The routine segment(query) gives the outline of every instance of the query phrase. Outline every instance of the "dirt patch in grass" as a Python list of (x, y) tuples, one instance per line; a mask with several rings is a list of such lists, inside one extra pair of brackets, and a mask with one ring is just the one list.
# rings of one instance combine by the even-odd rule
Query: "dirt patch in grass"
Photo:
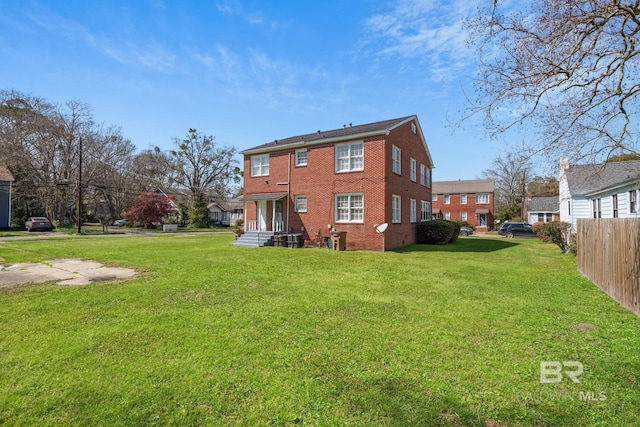
[(60, 285), (72, 286), (83, 285), (95, 282), (102, 282), (133, 277), (138, 274), (134, 269), (115, 267), (109, 267), (94, 261), (75, 259), (57, 259), (38, 263), (22, 263), (0, 266), (0, 288), (9, 288), (28, 283), (39, 283), (55, 281)]

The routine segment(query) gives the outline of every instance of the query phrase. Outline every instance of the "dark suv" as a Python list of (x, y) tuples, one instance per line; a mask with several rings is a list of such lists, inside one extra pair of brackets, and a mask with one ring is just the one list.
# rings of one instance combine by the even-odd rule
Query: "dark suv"
[(530, 224), (521, 222), (508, 222), (504, 223), (498, 232), (498, 234), (505, 236), (508, 238), (519, 237), (538, 237)]

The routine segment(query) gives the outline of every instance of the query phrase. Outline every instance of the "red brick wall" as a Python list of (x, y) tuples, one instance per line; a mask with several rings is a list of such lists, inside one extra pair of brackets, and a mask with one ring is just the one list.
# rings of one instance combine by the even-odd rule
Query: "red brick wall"
[[(494, 219), (494, 193), (489, 193), (489, 204), (476, 204), (476, 193), (467, 193), (467, 204), (460, 204), (460, 193), (450, 193), (450, 204), (444, 204), (444, 194), (438, 194), (438, 200), (432, 203), (432, 209), (440, 209), (440, 218), (444, 218), (444, 212), (450, 212), (450, 220), (461, 220), (461, 212), (467, 211), (467, 222), (474, 226), (477, 231), (486, 231), (493, 227)], [(478, 217), (476, 213), (476, 209), (489, 209), (487, 216), (487, 227), (480, 227)]]
[[(334, 144), (315, 145), (307, 146), (307, 166), (295, 167), (295, 148), (270, 153), (270, 175), (263, 177), (250, 177), (250, 155), (245, 156), (244, 163), (245, 170), (244, 187), (245, 195), (269, 192), (287, 192), (287, 186), (276, 183), (287, 182), (288, 161), (291, 165), (291, 176), (289, 218), (289, 229), (291, 233), (304, 233), (305, 243), (309, 244), (319, 230), (323, 236), (330, 236), (328, 225), (338, 230), (347, 232), (347, 249), (381, 250), (383, 238), (375, 231), (374, 224), (389, 223), (385, 238), (385, 248), (390, 249), (415, 243), (415, 223), (410, 223), (410, 198), (416, 199), (418, 223), (420, 219), (420, 200), (431, 201), (431, 190), (420, 185), (420, 162), (431, 167), (421, 138), (411, 131), (411, 124), (407, 123), (391, 132), (387, 137), (376, 137), (364, 141), (364, 171), (336, 173), (334, 161), (335, 151)], [(364, 193), (364, 223), (335, 223), (335, 195), (341, 193)], [(402, 224), (392, 224), (391, 194), (401, 195), (402, 199)], [(402, 150), (402, 176), (392, 173), (391, 155), (392, 143)], [(294, 212), (294, 199), (296, 195), (307, 195), (307, 212)], [(417, 159), (417, 182), (410, 181), (410, 157)], [(247, 219), (254, 219), (256, 215), (256, 203), (250, 202), (245, 206)], [(287, 206), (285, 201), (283, 212), (286, 221)]]

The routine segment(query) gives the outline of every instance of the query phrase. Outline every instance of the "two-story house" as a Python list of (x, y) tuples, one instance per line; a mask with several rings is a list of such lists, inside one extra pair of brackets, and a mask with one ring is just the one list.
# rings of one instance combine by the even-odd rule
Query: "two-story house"
[[(332, 229), (346, 232), (346, 249), (384, 250), (416, 243), (416, 224), (431, 217), (431, 174), (433, 162), (416, 115), (394, 119), (296, 136), (270, 142), (244, 151), (244, 219), (245, 238), (252, 233), (259, 233), (265, 236), (278, 232), (302, 234), (306, 245), (314, 244), (329, 236)], [(385, 234), (377, 233), (376, 225), (388, 224)], [(243, 244), (240, 239), (233, 244)]]
[(494, 222), (494, 181), (490, 179), (481, 179), (477, 180), (434, 181), (432, 191), (433, 218), (465, 221), (470, 224), (478, 231), (487, 231), (492, 229)]
[(577, 218), (618, 218), (640, 217), (640, 211), (638, 204), (640, 197), (640, 160), (617, 162), (611, 162), (600, 164), (570, 165), (567, 157), (562, 157), (560, 161), (559, 199), (560, 207), (560, 220), (572, 224), (573, 230), (577, 230)]

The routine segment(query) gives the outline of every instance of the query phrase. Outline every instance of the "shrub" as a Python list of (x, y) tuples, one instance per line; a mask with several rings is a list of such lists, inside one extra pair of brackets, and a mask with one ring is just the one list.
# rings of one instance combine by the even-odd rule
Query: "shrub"
[(454, 234), (457, 236), (459, 230), (453, 222), (445, 220), (437, 219), (420, 223), (417, 227), (417, 243), (422, 244), (431, 244), (442, 245), (455, 242)]
[(455, 228), (453, 233), (448, 242), (449, 243), (454, 243), (456, 242), (458, 238), (460, 233), (461, 225), (459, 221), (448, 221), (452, 224), (453, 224)]
[(571, 248), (571, 225), (565, 222), (553, 221), (554, 222), (542, 223), (536, 223), (533, 227), (537, 235), (543, 242), (556, 244), (561, 249), (563, 253), (569, 253)]

